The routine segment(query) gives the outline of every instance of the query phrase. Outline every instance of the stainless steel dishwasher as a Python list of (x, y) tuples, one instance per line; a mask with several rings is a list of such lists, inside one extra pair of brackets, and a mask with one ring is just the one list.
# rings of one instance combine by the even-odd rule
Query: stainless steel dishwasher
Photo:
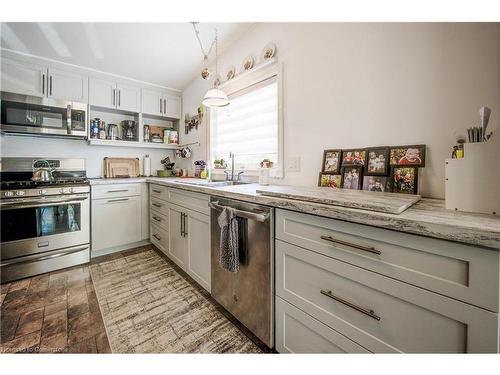
[[(265, 344), (271, 348), (274, 344), (274, 305), (273, 301), (274, 285), (274, 217), (273, 208), (224, 198), (211, 197), (210, 205), (211, 209), (211, 293), (214, 299), (218, 302)], [(234, 208), (238, 217), (240, 250), (240, 270), (234, 274), (222, 268), (219, 263), (220, 241), (220, 228), (217, 220), (222, 210), (225, 206)]]

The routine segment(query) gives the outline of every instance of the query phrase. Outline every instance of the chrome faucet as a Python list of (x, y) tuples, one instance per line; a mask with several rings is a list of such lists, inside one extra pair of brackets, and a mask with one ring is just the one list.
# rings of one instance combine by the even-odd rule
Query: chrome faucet
[[(235, 177), (235, 171), (234, 164), (235, 154), (231, 152), (230, 151), (229, 157), (231, 160), (231, 172), (225, 171), (224, 172), (226, 175), (226, 181), (239, 181), (240, 177), (244, 172), (242, 171), (237, 173), (236, 176), (236, 180)], [(229, 176), (230, 174), (230, 178)]]

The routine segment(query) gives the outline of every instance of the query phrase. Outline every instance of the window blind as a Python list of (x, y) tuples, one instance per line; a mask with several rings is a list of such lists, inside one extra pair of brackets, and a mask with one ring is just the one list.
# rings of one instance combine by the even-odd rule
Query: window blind
[(212, 119), (211, 152), (212, 160), (223, 158), (227, 161), (231, 152), (235, 154), (235, 168), (243, 170), (254, 170), (260, 168), (260, 162), (267, 157), (277, 165), (278, 161), (278, 86), (275, 76), (229, 96), (230, 104), (226, 107), (218, 108), (212, 112)]

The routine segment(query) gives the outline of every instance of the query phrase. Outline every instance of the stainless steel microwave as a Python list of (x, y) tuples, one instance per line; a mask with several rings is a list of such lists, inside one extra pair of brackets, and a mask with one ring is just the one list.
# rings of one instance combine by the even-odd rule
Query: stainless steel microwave
[(14, 133), (28, 135), (65, 137), (76, 138), (87, 138), (87, 104), (75, 102), (58, 100), (49, 98), (22, 95), (6, 92), (1, 92), (0, 129), (2, 133)]

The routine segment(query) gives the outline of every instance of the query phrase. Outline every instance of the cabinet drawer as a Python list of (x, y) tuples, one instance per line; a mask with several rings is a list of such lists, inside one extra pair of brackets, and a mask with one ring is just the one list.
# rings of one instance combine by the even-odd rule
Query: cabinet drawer
[(210, 209), (208, 205), (209, 199), (209, 195), (204, 194), (200, 193), (195, 193), (182, 190), (178, 189), (169, 189), (169, 194), (168, 201), (186, 208), (208, 215), (210, 215)]
[(131, 196), (136, 196), (141, 194), (141, 188), (140, 183), (130, 183), (128, 184), (118, 184), (100, 185), (96, 185), (92, 186), (92, 199), (99, 199), (120, 197)]
[(150, 199), (150, 209), (154, 211), (158, 212), (164, 215), (168, 215), (168, 203), (155, 197), (151, 196)]
[(136, 196), (132, 197), (118, 197), (106, 199), (100, 199), (92, 200), (91, 205), (91, 213), (92, 217), (91, 224), (92, 230), (91, 234), (92, 242), (92, 251), (94, 251), (111, 248), (137, 242), (141, 240), (141, 197)]
[(150, 222), (159, 227), (163, 229), (168, 231), (169, 226), (168, 225), (168, 215), (164, 215), (161, 211), (157, 211), (152, 209), (150, 212)]
[(366, 349), (317, 320), (278, 297), (276, 297), (276, 348), (278, 352), (283, 353), (371, 353)]
[(396, 279), (497, 312), (499, 300), (499, 252), (491, 250), (440, 240), (331, 219), (277, 209), (276, 220), (276, 237), (282, 240)]
[(168, 253), (168, 231), (152, 223), (151, 224), (150, 231), (151, 235), (150, 239), (152, 243), (156, 246), (166, 254)]
[(165, 186), (153, 184), (150, 184), (150, 194), (151, 198), (153, 198), (161, 199), (167, 202), (168, 198), (168, 188)]
[(276, 240), (276, 293), (285, 300), (371, 351), (376, 352), (441, 353), (498, 352), (498, 314), (428, 291), (287, 243)]

